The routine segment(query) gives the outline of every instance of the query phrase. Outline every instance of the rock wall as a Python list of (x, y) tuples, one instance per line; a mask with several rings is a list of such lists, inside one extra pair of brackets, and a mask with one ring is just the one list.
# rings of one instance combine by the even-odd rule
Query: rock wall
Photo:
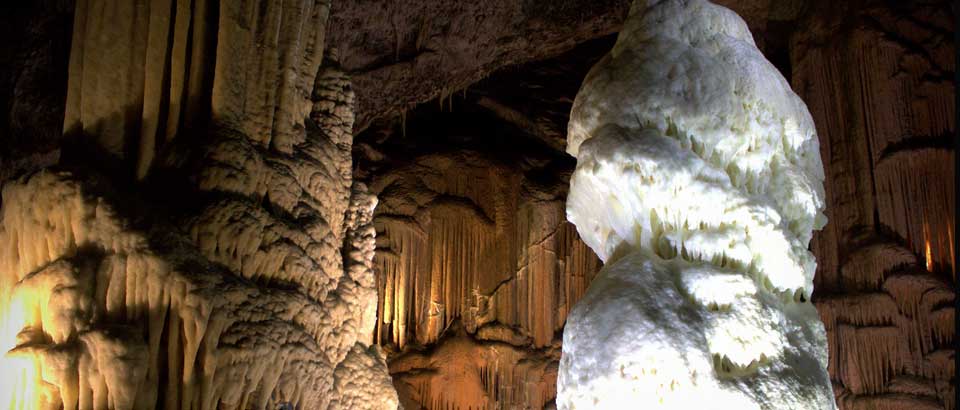
[(831, 356), (830, 371), (841, 408), (955, 409), (955, 287), (956, 283), (954, 150), (951, 143), (956, 133), (954, 16), (947, 2), (911, 2), (895, 5), (869, 1), (847, 5), (815, 3), (792, 37), (791, 52), (794, 87), (806, 101), (817, 125), (826, 172), (827, 214), (830, 222), (811, 244), (819, 262), (814, 300), (827, 327)]
[[(343, 66), (354, 78), (357, 86), (358, 109), (357, 130), (362, 131), (378, 118), (403, 114), (415, 106), (439, 98), (448, 98), (454, 93), (504, 68), (554, 57), (587, 40), (617, 32), (622, 25), (630, 5), (630, 0), (594, 0), (587, 3), (579, 0), (491, 0), (479, 2), (466, 2), (454, 0), (379, 1), (360, 0), (332, 4), (330, 38), (332, 45), (344, 51)], [(745, 17), (751, 28), (761, 31), (795, 17), (802, 7), (802, 0), (727, 0), (722, 3)]]
[(373, 220), (377, 230), (377, 251), (374, 259), (379, 289), (379, 320), (376, 333), (377, 341), (390, 351), (390, 370), (405, 408), (541, 408), (554, 398), (560, 334), (566, 315), (583, 293), (600, 262), (577, 237), (572, 225), (565, 222), (563, 203), (571, 162), (542, 143), (502, 124), (472, 97), (454, 102), (453, 112), (421, 108), (408, 119), (407, 129), (371, 129), (355, 151), (360, 173), (380, 200)]
[(372, 189), (381, 196), (382, 204), (376, 215), (379, 247), (375, 258), (384, 291), (381, 296), (382, 324), (377, 335), (381, 343), (392, 343), (403, 349), (409, 342), (427, 346), (437, 341), (444, 329), (459, 321), (470, 334), (516, 333), (507, 340), (522, 340), (535, 347), (548, 346), (562, 327), (567, 312), (583, 292), (597, 266), (595, 259), (574, 233), (571, 225), (565, 223), (562, 203), (548, 192), (540, 198), (531, 198), (520, 191), (529, 188), (518, 171), (470, 152), (442, 155), (429, 155), (415, 159), (415, 165), (378, 178)]
[(376, 200), (362, 184), (352, 184), (351, 160), (353, 96), (349, 79), (338, 69), (333, 52), (323, 61), (328, 2), (314, 1), (221, 2), (79, 0), (75, 13), (64, 127), (66, 139), (60, 164), (7, 183), (3, 189), (0, 267), (0, 345), (10, 377), (0, 390), (0, 402), (13, 408), (316, 408), (321, 409), (398, 408), (380, 348), (371, 345), (376, 302), (372, 255), (376, 235), (371, 223)]
[(43, 0), (34, 2), (5, 5), (0, 17), (0, 37), (5, 38), (5, 44), (0, 49), (0, 181), (4, 181), (26, 169), (34, 170), (57, 161), (59, 144), (62, 135), (63, 99), (65, 94), (73, 11), (73, 5), (70, 1)]
[[(766, 26), (769, 31), (753, 31), (758, 45), (788, 78), (793, 77), (793, 87), (808, 104), (821, 137), (821, 153), (825, 163), (827, 196), (830, 201), (826, 211), (830, 221), (823, 232), (815, 235), (812, 248), (819, 261), (814, 298), (828, 331), (831, 353), (830, 369), (838, 396), (848, 391), (841, 379), (845, 378), (851, 384), (866, 383), (867, 378), (860, 373), (882, 375), (883, 371), (872, 372), (878, 366), (871, 363), (890, 362), (893, 356), (906, 354), (904, 347), (893, 347), (885, 341), (875, 346), (871, 342), (879, 335), (888, 335), (877, 340), (893, 340), (895, 333), (900, 335), (912, 333), (932, 341), (937, 337), (944, 337), (936, 346), (945, 346), (953, 335), (951, 301), (952, 293), (946, 291), (951, 282), (948, 275), (941, 280), (930, 282), (927, 275), (903, 276), (900, 282), (893, 281), (886, 287), (895, 293), (894, 286), (913, 286), (915, 282), (935, 285), (935, 291), (927, 293), (927, 304), (939, 304), (923, 320), (913, 320), (908, 315), (897, 308), (893, 315), (875, 319), (871, 322), (860, 322), (860, 318), (853, 316), (862, 311), (866, 314), (882, 314), (894, 298), (887, 293), (880, 302), (866, 303), (877, 295), (872, 293), (861, 298), (864, 287), (857, 282), (876, 280), (876, 275), (886, 269), (879, 266), (885, 264), (902, 265), (912, 261), (919, 261), (920, 273), (926, 265), (926, 247), (915, 251), (901, 245), (892, 247), (883, 243), (867, 246), (846, 258), (852, 262), (842, 271), (837, 265), (836, 256), (841, 247), (837, 242), (827, 246), (823, 245), (826, 237), (836, 238), (835, 225), (849, 224), (840, 213), (834, 214), (833, 208), (847, 209), (839, 212), (853, 212), (864, 204), (860, 198), (870, 198), (868, 189), (860, 193), (850, 193), (842, 200), (835, 195), (836, 186), (844, 186), (863, 190), (868, 186), (850, 178), (851, 173), (870, 174), (858, 171), (861, 167), (848, 152), (867, 149), (862, 125), (851, 126), (852, 121), (860, 121), (874, 110), (886, 109), (896, 97), (886, 91), (883, 99), (876, 98), (872, 103), (873, 108), (858, 106), (860, 95), (857, 87), (889, 87), (891, 82), (885, 77), (870, 73), (894, 66), (894, 62), (899, 61), (906, 50), (899, 48), (887, 50), (887, 60), (864, 64), (851, 59), (850, 55), (864, 52), (859, 45), (843, 45), (835, 31), (826, 31), (827, 22), (816, 23), (836, 14), (830, 7), (806, 4), (805, 11), (803, 20), (793, 20), (795, 15), (784, 17), (789, 23), (754, 17), (757, 13), (744, 15), (752, 30)], [(461, 92), (450, 93), (453, 99), (443, 99), (442, 106), (454, 113), (471, 109), (475, 105), (494, 114), (497, 118), (492, 120), (510, 123), (524, 134), (535, 137), (546, 142), (548, 146), (556, 150), (563, 149), (562, 134), (554, 130), (565, 128), (566, 115), (555, 113), (567, 110), (577, 87), (558, 80), (565, 78), (582, 78), (586, 70), (579, 72), (569, 69), (570, 61), (558, 58), (497, 74), (478, 84), (470, 86), (464, 93), (465, 98), (461, 98)], [(427, 387), (415, 387), (415, 383), (397, 384), (401, 390), (426, 392), (417, 394), (417, 400), (428, 408), (439, 406), (441, 387), (454, 383), (459, 386), (474, 385), (481, 383), (476, 370), (482, 366), (473, 364), (480, 350), (472, 346), (476, 340), (475, 335), (466, 343), (456, 337), (440, 337), (438, 341), (425, 346), (417, 346), (418, 342), (412, 342), (402, 349), (403, 354), (391, 356), (392, 368), (396, 379), (416, 380), (423, 386), (434, 386), (431, 393)], [(886, 405), (904, 408), (919, 405), (946, 407), (950, 401), (914, 400), (925, 395), (931, 398), (937, 395), (931, 379), (900, 377), (885, 393), (852, 397), (848, 394), (839, 402), (840, 406), (871, 405)], [(932, 202), (949, 200), (950, 196), (930, 193), (910, 193), (894, 205), (887, 205), (896, 212), (903, 212), (920, 203), (920, 197)], [(929, 370), (948, 377), (953, 374), (952, 351), (940, 348), (938, 353), (927, 360)], [(894, 158), (889, 164), (897, 163), (904, 174), (911, 174), (921, 167), (948, 166), (940, 175), (950, 178), (948, 161), (905, 162)], [(941, 28), (939, 37), (924, 40), (924, 44), (936, 44), (946, 66), (953, 55), (952, 50), (946, 49), (948, 32)], [(817, 77), (819, 82), (814, 85), (800, 82), (799, 78), (816, 73), (824, 76), (828, 69), (835, 73), (840, 72), (840, 68), (846, 70), (843, 78), (836, 74), (832, 77)], [(828, 65), (819, 60), (808, 59), (807, 53), (817, 55), (829, 49), (836, 61)], [(939, 100), (952, 104), (953, 89), (942, 84), (938, 86)], [(953, 155), (943, 139), (956, 128), (949, 127), (942, 133), (941, 142), (936, 144), (943, 154)], [(911, 119), (917, 128), (934, 127), (928, 118), (918, 114)], [(889, 28), (887, 36), (896, 38), (896, 34), (911, 27), (907, 22), (900, 22), (901, 26)], [(780, 40), (772, 30), (780, 26), (788, 36), (792, 31), (793, 41)], [(856, 329), (869, 326), (862, 323), (884, 323), (887, 328), (875, 330), (868, 329), (858, 333)], [(524, 347), (525, 357), (532, 362), (536, 362), (532, 357), (541, 357), (533, 347)], [(434, 146), (441, 150), (457, 146), (458, 142), (437, 141)], [(841, 275), (846, 278), (843, 286), (831, 284), (823, 281), (832, 276), (836, 282)], [(899, 120), (890, 120), (885, 127), (874, 126), (875, 130), (901, 126)], [(845, 375), (841, 376), (837, 369), (841, 360), (854, 364), (846, 366)], [(944, 187), (951, 184), (950, 180), (937, 177), (924, 180), (928, 182), (940, 181)], [(428, 174), (423, 167), (410, 166), (411, 174)], [(788, 53), (792, 59), (781, 60), (770, 57), (780, 52)], [(448, 335), (470, 334), (452, 325)], [(376, 155), (393, 157), (396, 152), (386, 148)], [(927, 68), (916, 68), (914, 78), (924, 77)], [(407, 128), (413, 128), (415, 121), (411, 112), (406, 119)], [(743, 15), (745, 5), (730, 4), (734, 10)], [(938, 108), (934, 111), (944, 113), (954, 112), (952, 106)], [(922, 107), (928, 103), (926, 98), (919, 98), (920, 102), (909, 105)], [(883, 12), (888, 5), (872, 7), (874, 13)], [(872, 289), (884, 293), (881, 282), (876, 282)], [(473, 388), (470, 394), (482, 395), (484, 388)], [(920, 325), (926, 326), (928, 336), (923, 336), (918, 330)], [(936, 207), (936, 212), (953, 209), (951, 205)], [(535, 399), (529, 402), (531, 407), (538, 408), (541, 400)], [(898, 336), (900, 341), (893, 344), (906, 346), (906, 337)], [(952, 221), (952, 212), (945, 212), (943, 217), (948, 221)], [(609, 47), (609, 42), (592, 45), (592, 47)], [(854, 132), (860, 133), (856, 142), (849, 137)], [(598, 54), (592, 49), (587, 52), (589, 59)], [(427, 253), (426, 241), (421, 241), (422, 252)], [(801, 39), (810, 37), (819, 32), (815, 38), (805, 43)], [(934, 3), (935, 8), (943, 12), (944, 5)], [(407, 136), (414, 136), (418, 133), (414, 130), (407, 130)], [(940, 116), (938, 121), (952, 121), (952, 118)], [(856, 114), (841, 114), (851, 109), (858, 110)], [(453, 161), (459, 166), (475, 160), (466, 160), (462, 162)], [(945, 391), (939, 395), (948, 400), (950, 394)], [(436, 113), (432, 118), (439, 118), (448, 113)], [(911, 312), (913, 308), (905, 305), (902, 311)], [(843, 333), (834, 332), (835, 326), (843, 328)], [(952, 226), (952, 222), (941, 223), (944, 228)], [(950, 242), (948, 230), (944, 246)], [(555, 372), (544, 373), (549, 377), (555, 377)], [(872, 48), (877, 41), (866, 41)], [(837, 83), (847, 84), (841, 88), (835, 87)], [(384, 344), (390, 344), (388, 338), (382, 338)], [(524, 149), (519, 147), (512, 147), (516, 152)], [(460, 135), (455, 130), (447, 135)], [(951, 74), (947, 73), (939, 76), (949, 78)], [(945, 259), (949, 259), (949, 252), (944, 252)], [(436, 101), (431, 101), (430, 105), (437, 106)], [(915, 292), (923, 292), (927, 288), (919, 289)], [(366, 146), (360, 151), (368, 152)], [(936, 253), (931, 248), (931, 257)], [(934, 323), (938, 323), (939, 328), (934, 328)], [(492, 407), (498, 404), (487, 402)], [(844, 115), (843, 120), (835, 117)], [(382, 329), (390, 328), (381, 324)], [(842, 299), (838, 303), (832, 299)], [(421, 267), (421, 271), (430, 271)], [(434, 376), (437, 372), (443, 376)], [(382, 290), (385, 282), (380, 284)], [(408, 254), (416, 251), (408, 250)], [(458, 346), (455, 350), (450, 346)], [(467, 379), (477, 381), (461, 381)], [(844, 349), (843, 343), (848, 343)]]
[[(357, 94), (355, 130), (439, 96), (455, 112), (461, 109), (460, 90), (480, 97), (479, 106), (524, 129), (561, 151), (569, 104), (583, 75), (543, 63), (524, 79), (530, 61), (556, 55), (584, 40), (620, 31), (629, 1), (601, 1), (588, 11), (574, 2), (539, 1), (470, 3), (427, 0), (405, 3), (335, 2), (328, 23), (320, 23), (316, 2), (246, 2), (178, 1), (116, 3), (117, 9), (93, 9), (103, 1), (40, 0), (3, 8), (0, 31), (7, 44), (0, 51), (0, 179), (8, 193), (2, 199), (5, 255), (39, 255), (28, 273), (4, 268), (3, 297), (12, 297), (14, 280), (46, 271), (23, 288), (49, 289), (79, 300), (108, 299), (90, 289), (126, 286), (127, 275), (102, 285), (86, 280), (124, 254), (128, 261), (148, 258), (191, 281), (197, 301), (238, 293), (255, 305), (272, 300), (259, 294), (290, 291), (292, 295), (347, 294), (371, 298), (366, 273), (370, 231), (354, 221), (365, 200), (348, 180), (337, 179), (351, 165), (331, 145), (296, 142), (327, 138), (344, 150), (347, 136), (337, 124), (347, 120), (348, 88)], [(955, 131), (953, 13), (946, 1), (896, 3), (735, 0), (718, 2), (744, 16), (760, 49), (793, 83), (815, 118), (825, 164), (829, 223), (812, 243), (819, 262), (814, 299), (830, 334), (831, 372), (842, 407), (952, 408), (954, 314), (953, 203), (950, 137)], [(562, 325), (559, 306), (552, 315), (522, 306), (521, 295), (533, 295), (561, 306), (579, 298), (522, 284), (514, 279), (503, 284), (515, 296), (500, 297), (492, 311), (515, 325), (485, 322), (475, 334), (459, 329), (473, 307), (440, 286), (445, 317), (433, 316), (436, 327), (450, 325), (447, 336), (420, 330), (408, 320), (404, 360), (393, 361), (394, 375), (419, 380), (407, 384), (436, 386), (415, 401), (432, 402), (450, 381), (469, 378), (470, 396), (507, 397), (486, 387), (528, 383), (529, 403), (550, 402), (558, 348), (555, 338), (538, 350), (531, 336)], [(23, 342), (80, 357), (80, 335), (112, 322), (146, 331), (144, 315), (119, 319), (118, 306), (65, 314), (55, 333), (23, 332)], [(48, 220), (61, 211), (43, 204), (51, 198), (67, 198), (100, 226), (118, 226), (115, 234), (72, 234), (75, 245), (57, 245), (49, 234), (12, 233), (17, 225), (50, 231), (66, 223)], [(485, 240), (508, 238), (514, 250), (496, 255), (530, 255), (521, 238), (543, 237), (557, 215), (549, 203), (566, 194), (549, 194), (550, 200), (533, 200), (551, 217), (539, 222), (514, 214), (512, 224), (525, 218), (531, 227), (526, 234), (482, 231)], [(396, 320), (369, 332), (370, 305), (345, 320), (363, 343), (376, 337), (389, 349)], [(332, 371), (343, 376), (358, 368), (384, 366), (362, 344), (335, 348), (346, 359)], [(321, 41), (341, 48), (341, 64), (352, 79), (320, 67)], [(172, 327), (162, 326), (156, 359), (171, 369), (184, 369), (166, 357)], [(97, 346), (123, 346), (108, 340), (149, 339), (116, 332), (88, 338)], [(404, 297), (434, 281), (430, 268), (416, 268), (417, 278)], [(488, 77), (520, 98), (473, 84), (499, 70), (506, 74)], [(3, 353), (17, 345), (18, 325), (3, 330)], [(91, 53), (70, 61), (71, 36)], [(436, 232), (452, 231), (449, 216), (436, 224), (417, 221)], [(559, 261), (551, 252), (566, 252), (553, 235), (555, 244), (536, 251)], [(318, 254), (324, 274), (312, 278), (309, 267)], [(585, 289), (588, 274), (571, 273), (578, 282), (569, 289)], [(167, 385), (164, 370), (140, 376)], [(329, 218), (330, 230), (299, 222)], [(374, 378), (339, 379), (337, 386), (355, 385)], [(299, 291), (287, 285), (290, 278), (308, 278)], [(523, 318), (551, 316), (552, 323), (538, 324)], [(23, 348), (24, 364), (42, 355)], [(236, 216), (249, 214), (254, 225), (237, 224)], [(137, 243), (114, 251), (113, 240)], [(422, 239), (424, 254), (440, 249)], [(455, 289), (482, 281), (465, 277)], [(416, 339), (427, 337), (439, 341), (422, 347)], [(64, 116), (69, 82), (71, 115)], [(212, 231), (230, 228), (231, 235), (211, 236)], [(346, 270), (354, 282), (335, 279)], [(32, 325), (45, 320), (33, 309)], [(314, 80), (321, 70), (331, 84)], [(360, 304), (329, 302), (339, 309)], [(235, 240), (265, 238), (256, 245)], [(83, 33), (70, 34), (83, 22)], [(513, 340), (505, 344), (480, 339)]]

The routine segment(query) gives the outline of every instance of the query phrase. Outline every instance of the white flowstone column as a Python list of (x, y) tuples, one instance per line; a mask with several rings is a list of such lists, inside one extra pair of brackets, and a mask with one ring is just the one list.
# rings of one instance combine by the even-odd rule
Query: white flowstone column
[(823, 174), (815, 128), (805, 105), (757, 48), (745, 23), (732, 11), (701, 0), (636, 1), (613, 50), (590, 71), (575, 100), (569, 125), (568, 152), (578, 159), (567, 202), (567, 215), (587, 243), (606, 264), (569, 317), (564, 332), (556, 401), (560, 409), (836, 409), (828, 373), (825, 331), (810, 298), (816, 262), (807, 248), (812, 232), (825, 224)]

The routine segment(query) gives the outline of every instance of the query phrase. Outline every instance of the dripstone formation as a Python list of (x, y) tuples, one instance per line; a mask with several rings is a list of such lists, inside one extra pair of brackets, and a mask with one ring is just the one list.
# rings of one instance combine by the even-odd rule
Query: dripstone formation
[(745, 23), (734, 12), (705, 1), (636, 2), (612, 51), (591, 69), (575, 100), (569, 125), (567, 151), (578, 158), (572, 179), (566, 214), (584, 240), (606, 263), (567, 320), (559, 372), (557, 405), (562, 409), (620, 409), (641, 408), (836, 409), (827, 369), (827, 342), (824, 328), (811, 301), (815, 260), (807, 248), (813, 230), (825, 225), (823, 173), (813, 119), (779, 72), (759, 52)]
[[(788, 389), (781, 402), (831, 395), (840, 410), (954, 410), (956, 377), (955, 148), (956, 9), (948, 1), (716, 0), (746, 22), (692, 0), (630, 9), (630, 0), (341, 1), (319, 0), (37, 0), (0, 5), (0, 351), (0, 408), (259, 408), (554, 409), (576, 399), (617, 397), (592, 389), (598, 385), (629, 390), (636, 380), (685, 380), (664, 363), (676, 352), (697, 352), (698, 394), (686, 383), (648, 384), (643, 400), (701, 397), (720, 406), (725, 396), (749, 409), (763, 385), (807, 373), (812, 390)], [(572, 366), (572, 353), (621, 358), (623, 367)], [(660, 345), (632, 336), (642, 323), (671, 341)], [(624, 335), (624, 342), (591, 341), (578, 334)], [(658, 346), (659, 363), (630, 362)]]
[(354, 100), (349, 79), (337, 67), (334, 52), (325, 53), (324, 40), (329, 4), (323, 1), (261, 2), (258, 8), (247, 2), (80, 1), (76, 5), (64, 129), (69, 144), (60, 163), (4, 185), (0, 230), (0, 344), (4, 371), (16, 382), (0, 386), (0, 402), (13, 408), (117, 409), (310, 408), (322, 409), (397, 408), (398, 402), (379, 349), (371, 344), (377, 301), (372, 265), (375, 232), (370, 221), (377, 200), (351, 178), (351, 150)]

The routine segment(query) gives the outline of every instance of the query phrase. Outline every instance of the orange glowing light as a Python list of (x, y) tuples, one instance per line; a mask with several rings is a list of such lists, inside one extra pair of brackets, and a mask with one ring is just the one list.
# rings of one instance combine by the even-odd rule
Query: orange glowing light
[(933, 270), (933, 261), (932, 250), (930, 242), (930, 232), (928, 224), (924, 219), (922, 226), (923, 232), (923, 237), (925, 248), (925, 255), (926, 267), (927, 271), (932, 272)]
[(34, 350), (27, 348), (18, 348), (18, 335), (23, 330), (29, 328), (42, 328), (38, 314), (40, 292), (16, 285), (11, 289), (6, 289), (6, 292), (0, 293), (0, 409), (10, 409), (25, 410), (49, 408), (43, 391), (40, 387), (42, 382), (42, 370), (40, 361)]

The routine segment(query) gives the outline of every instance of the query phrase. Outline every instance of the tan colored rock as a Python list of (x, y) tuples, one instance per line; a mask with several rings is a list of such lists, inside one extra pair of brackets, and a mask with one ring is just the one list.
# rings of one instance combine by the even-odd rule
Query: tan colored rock
[(65, 127), (68, 137), (90, 142), (88, 152), (100, 154), (115, 176), (93, 171), (105, 164), (73, 162), (69, 172), (45, 169), (4, 186), (0, 223), (0, 257), (0, 346), (5, 368), (15, 369), (0, 389), (0, 402), (13, 408), (146, 409), (348, 408), (397, 409), (398, 403), (380, 350), (370, 346), (376, 312), (375, 279), (371, 267), (376, 235), (370, 220), (377, 200), (358, 184), (352, 192), (351, 158), (353, 97), (349, 80), (330, 59), (321, 66), (328, 2), (316, 0), (264, 2), (262, 8), (246, 8), (244, 2), (131, 2), (80, 0), (77, 5)]
[(371, 189), (379, 198), (375, 219), (378, 245), (374, 261), (378, 275), (380, 316), (376, 333), (379, 343), (396, 350), (389, 362), (400, 395), (407, 405), (432, 409), (447, 406), (494, 408), (541, 408), (554, 397), (559, 334), (569, 310), (581, 296), (600, 263), (564, 219), (563, 182), (542, 187), (526, 178), (522, 164), (495, 155), (462, 149), (449, 152), (416, 156), (384, 169), (371, 177)]
[[(917, 2), (894, 8), (879, 2), (868, 2), (856, 7), (819, 1), (799, 24), (806, 29), (794, 33), (791, 48), (794, 87), (807, 103), (817, 125), (827, 177), (826, 181), (828, 225), (813, 239), (812, 248), (819, 261), (814, 299), (827, 326), (831, 349), (830, 373), (835, 384), (843, 387), (843, 396), (838, 402), (842, 409), (877, 408), (955, 409), (955, 376), (952, 363), (955, 328), (954, 291), (956, 272), (954, 256), (955, 186), (953, 165), (955, 153), (948, 143), (956, 129), (953, 75), (955, 50), (951, 37), (954, 29), (947, 2)], [(910, 380), (910, 392), (904, 391), (902, 380)]]

